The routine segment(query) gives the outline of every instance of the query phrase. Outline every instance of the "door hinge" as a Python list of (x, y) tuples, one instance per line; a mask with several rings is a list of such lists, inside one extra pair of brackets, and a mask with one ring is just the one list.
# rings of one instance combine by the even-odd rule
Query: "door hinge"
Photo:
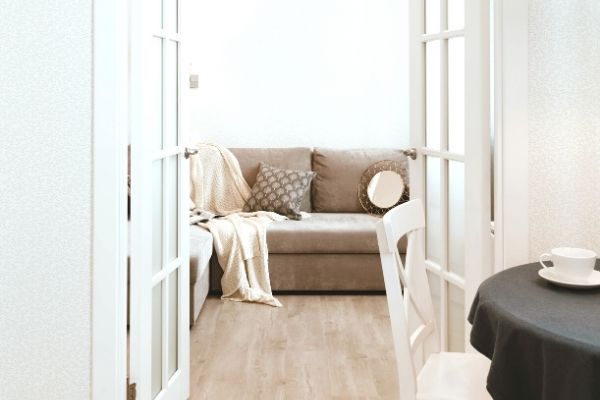
[(128, 383), (127, 388), (127, 400), (136, 400), (137, 393), (136, 390), (136, 383)]

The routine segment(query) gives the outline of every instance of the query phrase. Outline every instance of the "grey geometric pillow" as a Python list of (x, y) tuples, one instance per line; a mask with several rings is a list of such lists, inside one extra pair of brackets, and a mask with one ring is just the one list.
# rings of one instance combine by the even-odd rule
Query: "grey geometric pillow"
[(300, 212), (301, 203), (309, 188), (312, 180), (316, 174), (311, 171), (304, 171), (281, 169), (261, 162), (256, 182), (252, 189), (251, 196), (247, 201), (244, 207), (243, 211), (247, 212), (258, 211), (269, 211), (284, 215), (291, 219), (298, 220), (302, 218)]

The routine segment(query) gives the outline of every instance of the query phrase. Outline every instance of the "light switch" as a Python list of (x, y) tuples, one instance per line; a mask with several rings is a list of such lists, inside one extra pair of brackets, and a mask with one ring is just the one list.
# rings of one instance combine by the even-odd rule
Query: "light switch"
[(198, 74), (191, 74), (189, 78), (189, 84), (191, 89), (195, 89), (199, 87), (199, 78)]

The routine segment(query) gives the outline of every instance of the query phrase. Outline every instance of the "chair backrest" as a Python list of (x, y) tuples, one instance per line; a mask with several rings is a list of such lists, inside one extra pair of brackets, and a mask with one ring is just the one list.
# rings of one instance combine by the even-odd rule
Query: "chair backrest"
[[(439, 352), (439, 335), (435, 322), (434, 312), (425, 265), (425, 256), (423, 247), (425, 220), (422, 202), (417, 199), (402, 204), (389, 211), (377, 225), (377, 234), (393, 336), (394, 346), (398, 370), (401, 400), (415, 400), (417, 390), (417, 376), (429, 354)], [(398, 251), (398, 242), (403, 236), (407, 236), (408, 241), (405, 266)]]

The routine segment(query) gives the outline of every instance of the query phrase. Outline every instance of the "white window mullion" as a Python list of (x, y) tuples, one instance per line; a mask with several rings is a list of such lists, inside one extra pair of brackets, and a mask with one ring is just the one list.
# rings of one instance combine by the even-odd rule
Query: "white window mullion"
[(169, 146), (169, 148), (163, 149), (156, 152), (153, 156), (153, 160), (159, 160), (163, 159), (180, 154), (181, 153), (185, 150), (185, 146)]
[(445, 30), (439, 33), (431, 34), (424, 34), (420, 37), (422, 42), (428, 42), (438, 40), (446, 40), (451, 38), (460, 37), (464, 37), (464, 30)]
[(442, 267), (430, 260), (425, 260), (426, 269), (440, 278), (445, 280), (457, 287), (461, 289), (464, 289), (466, 285), (465, 278), (460, 276), (453, 272), (443, 271)]
[(155, 37), (176, 42), (180, 42), (181, 40), (181, 35), (178, 33), (170, 32), (166, 30), (159, 30), (155, 31), (151, 34)]
[(453, 153), (444, 150), (442, 151), (438, 150), (434, 150), (423, 146), (420, 150), (422, 154), (427, 156), (439, 158), (444, 160), (448, 160), (460, 162), (465, 163), (465, 157), (463, 154)]
[(161, 281), (165, 279), (171, 273), (178, 268), (179, 268), (182, 263), (182, 259), (179, 257), (169, 263), (166, 267), (153, 276), (152, 280), (152, 284), (153, 286), (157, 284)]

